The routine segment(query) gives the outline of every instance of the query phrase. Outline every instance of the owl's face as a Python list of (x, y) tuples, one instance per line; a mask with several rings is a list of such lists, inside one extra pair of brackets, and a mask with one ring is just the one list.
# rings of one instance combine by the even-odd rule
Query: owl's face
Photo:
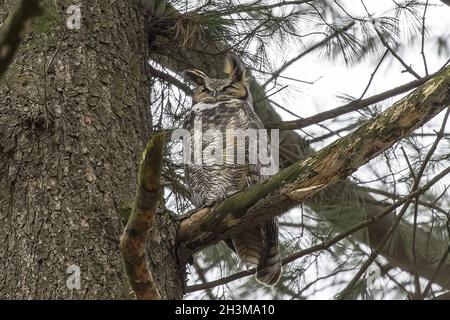
[(227, 57), (225, 65), (225, 72), (230, 76), (225, 79), (219, 79), (211, 78), (201, 71), (196, 69), (192, 70), (187, 70), (183, 72), (184, 77), (190, 82), (196, 86), (193, 97), (193, 103), (208, 103), (208, 104), (225, 101), (233, 99), (245, 100), (249, 100), (250, 96), (247, 80), (245, 76), (245, 69), (243, 65), (237, 57), (231, 55)]

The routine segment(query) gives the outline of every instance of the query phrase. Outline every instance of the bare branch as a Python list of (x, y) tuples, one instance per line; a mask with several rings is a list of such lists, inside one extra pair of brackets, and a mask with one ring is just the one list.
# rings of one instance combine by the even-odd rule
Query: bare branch
[[(421, 165), (417, 174), (414, 178), (414, 183), (411, 191), (417, 190), (426, 168), (440, 141), (443, 137), (450, 112), (450, 108), (447, 108), (447, 111), (444, 117), (441, 127), (437, 136), (433, 144), (424, 159)], [(414, 267), (414, 276), (415, 294), (417, 298), (422, 298), (419, 277), (418, 265), (416, 249), (417, 235), (417, 226), (418, 208), (419, 196), (417, 196), (415, 200), (415, 204), (413, 225), (412, 246), (412, 252)]]
[(421, 85), (437, 74), (433, 74), (419, 80), (415, 80), (406, 84), (400, 86), (362, 100), (356, 100), (331, 110), (322, 112), (310, 117), (290, 121), (268, 122), (264, 125), (268, 128), (284, 130), (292, 130), (299, 129), (331, 119), (352, 112), (359, 110), (371, 105), (392, 97), (406, 92)]
[(386, 50), (380, 59), (374, 70), (371, 74), (370, 78), (363, 92), (359, 98), (358, 100), (360, 100), (364, 97), (368, 90), (378, 70), (386, 56), (387, 56), (388, 50)]
[(444, 252), (436, 268), (435, 272), (432, 276), (428, 282), (428, 283), (423, 292), (423, 296), (425, 297), (427, 295), (431, 288), (431, 286), (436, 278), (436, 277), (446, 261), (450, 253), (450, 246), (448, 246)]
[(423, 15), (422, 19), (421, 38), (421, 53), (424, 65), (424, 67), (426, 75), (428, 75), (429, 74), (427, 62), (425, 52), (425, 46), (426, 26), (426, 15), (428, 7), (429, 1), (427, 0), (425, 4), (424, 12)]
[(297, 61), (309, 53), (321, 47), (327, 43), (332, 39), (337, 37), (344, 32), (351, 28), (355, 23), (356, 22), (351, 22), (346, 26), (341, 29), (336, 30), (336, 31), (324, 38), (324, 39), (313, 45), (286, 63), (275, 72), (273, 74), (261, 87), (265, 87), (271, 82), (275, 79), (284, 71), (290, 66)]
[(396, 53), (394, 49), (392, 49), (388, 43), (384, 38), (380, 31), (376, 28), (375, 29), (376, 31), (379, 36), (380, 39), (383, 44), (389, 51), (400, 63), (405, 69), (408, 72), (413, 75), (416, 79), (420, 80), (421, 78), (421, 76), (416, 72)]
[(193, 92), (191, 88), (187, 85), (186, 84), (165, 72), (158, 70), (150, 65), (148, 65), (149, 73), (153, 76), (158, 78), (170, 84), (171, 85), (173, 85), (184, 92), (186, 95), (191, 96), (193, 95)]
[(346, 131), (350, 131), (356, 128), (362, 124), (364, 122), (358, 121), (357, 121), (337, 130), (330, 132), (321, 136), (310, 139), (311, 140), (306, 140), (307, 143), (310, 144), (325, 140)]

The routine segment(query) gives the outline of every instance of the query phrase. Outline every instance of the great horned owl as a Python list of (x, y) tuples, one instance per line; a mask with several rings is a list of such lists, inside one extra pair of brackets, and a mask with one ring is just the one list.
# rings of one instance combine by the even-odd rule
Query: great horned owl
[[(207, 154), (211, 154), (216, 161), (194, 159), (189, 163), (185, 165), (185, 175), (192, 194), (192, 202), (198, 208), (211, 205), (266, 178), (261, 173), (262, 163), (249, 161), (249, 139), (244, 137), (244, 143), (239, 143), (239, 137), (234, 137), (226, 134), (234, 130), (240, 134), (249, 129), (263, 129), (263, 124), (254, 111), (252, 100), (243, 63), (234, 55), (229, 55), (226, 60), (225, 71), (230, 77), (223, 79), (210, 78), (200, 70), (187, 70), (183, 72), (184, 77), (196, 87), (193, 99), (193, 105), (184, 122), (184, 126), (191, 134), (191, 146), (202, 151), (197, 153), (197, 157)], [(274, 218), (260, 225), (250, 227), (244, 232), (233, 237), (226, 242), (238, 255), (247, 268), (257, 267), (256, 280), (268, 286), (276, 285), (281, 274), (281, 262), (278, 245), (278, 221)], [(223, 134), (223, 141), (204, 134), (213, 129)], [(245, 153), (245, 161), (239, 161), (236, 156)], [(196, 137), (195, 130), (203, 132), (203, 137)], [(219, 155), (217, 150), (224, 151)], [(201, 129), (197, 130), (200, 123)]]

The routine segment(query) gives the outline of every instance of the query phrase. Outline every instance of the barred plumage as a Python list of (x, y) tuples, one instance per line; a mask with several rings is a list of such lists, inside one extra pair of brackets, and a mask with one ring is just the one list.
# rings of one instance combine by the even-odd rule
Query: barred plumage
[[(184, 128), (191, 132), (191, 147), (200, 151), (202, 156), (211, 156), (201, 163), (198, 159), (191, 158), (191, 163), (185, 165), (186, 178), (192, 194), (192, 202), (196, 207), (209, 206), (228, 197), (233, 194), (250, 186), (265, 178), (261, 172), (262, 164), (258, 161), (249, 161), (253, 155), (249, 152), (249, 148), (257, 148), (242, 134), (248, 129), (263, 129), (263, 125), (253, 109), (252, 100), (245, 75), (245, 70), (239, 59), (235, 56), (229, 56), (226, 64), (230, 77), (226, 79), (212, 79), (199, 70), (189, 70), (184, 72), (185, 77), (191, 82), (197, 86), (194, 96), (192, 109), (185, 119)], [(246, 267), (257, 267), (256, 278), (265, 285), (273, 285), (278, 282), (281, 272), (281, 261), (278, 246), (278, 224), (275, 218), (260, 225), (249, 228), (245, 233), (232, 237), (232, 246)], [(202, 145), (200, 137), (195, 135), (195, 131), (204, 133)], [(226, 135), (232, 130), (237, 130), (236, 137)], [(214, 132), (222, 134), (223, 140), (217, 139)], [(201, 124), (201, 128), (196, 129), (197, 124)]]

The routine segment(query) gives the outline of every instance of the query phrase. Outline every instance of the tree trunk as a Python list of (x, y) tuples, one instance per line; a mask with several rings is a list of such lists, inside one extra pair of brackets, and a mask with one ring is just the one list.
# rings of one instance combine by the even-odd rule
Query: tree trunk
[[(123, 229), (120, 207), (134, 198), (140, 157), (150, 134), (149, 87), (146, 73), (147, 37), (143, 12), (135, 2), (84, 0), (81, 5), (81, 30), (69, 30), (66, 26), (66, 9), (73, 2), (60, 0), (43, 3), (46, 13), (38, 20), (31, 36), (26, 39), (0, 86), (0, 299), (99, 298), (131, 298), (130, 289), (124, 274), (117, 241)], [(152, 254), (153, 275), (159, 284), (163, 298), (180, 297), (182, 281), (173, 270), (176, 266), (175, 254), (163, 242), (174, 238), (174, 224), (169, 215), (157, 217), (150, 239)], [(74, 274), (70, 274), (80, 267), (81, 288), (70, 290)], [(5, 1), (0, 6), (0, 21), (4, 20), (7, 9)], [(168, 239), (157, 236), (162, 232), (169, 233)]]

